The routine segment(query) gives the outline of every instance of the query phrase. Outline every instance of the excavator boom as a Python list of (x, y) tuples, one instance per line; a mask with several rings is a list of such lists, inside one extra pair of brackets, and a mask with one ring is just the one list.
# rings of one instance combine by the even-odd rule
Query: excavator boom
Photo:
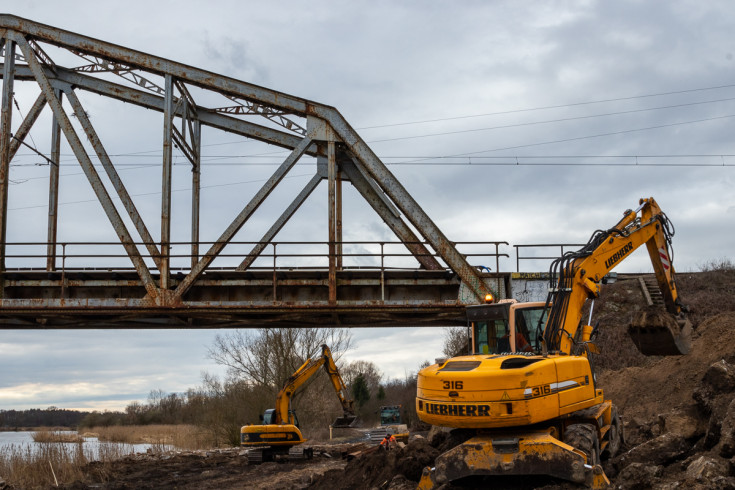
[(636, 211), (628, 210), (615, 226), (607, 230), (595, 232), (586, 246), (578, 251), (568, 253), (551, 264), (553, 278), (547, 303), (551, 308), (544, 331), (544, 341), (548, 350), (571, 354), (582, 318), (582, 308), (588, 299), (593, 299), (598, 296), (603, 278), (640, 246), (646, 245), (664, 301), (667, 314), (663, 312), (636, 315), (628, 332), (644, 355), (671, 355), (689, 353), (691, 326), (683, 317), (684, 308), (679, 300), (671, 258), (671, 239), (674, 233), (673, 226), (652, 197), (640, 199), (640, 206)]
[(320, 357), (307, 359), (289, 378), (277, 396), (276, 403), (275, 424), (288, 423), (289, 419), (289, 411), (291, 399), (296, 390), (310, 379), (322, 366), (328, 375), (337, 395), (343, 410), (343, 416), (338, 418), (332, 427), (349, 427), (355, 420), (353, 401), (347, 397), (348, 391), (335, 363), (330, 350), (327, 345), (322, 345), (322, 353)]

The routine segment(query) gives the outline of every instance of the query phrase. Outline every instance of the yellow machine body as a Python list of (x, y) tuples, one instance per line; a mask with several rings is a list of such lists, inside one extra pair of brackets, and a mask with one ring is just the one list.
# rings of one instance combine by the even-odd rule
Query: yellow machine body
[(498, 355), (492, 356), (475, 355), (453, 358), (440, 365), (433, 365), (422, 370), (418, 378), (416, 407), (419, 418), (429, 424), (460, 428), (497, 428), (529, 425), (548, 420), (599, 404), (603, 401), (602, 391), (594, 388), (592, 373), (586, 358), (574, 356), (528, 356)]
[(648, 355), (675, 355), (688, 353), (691, 328), (684, 316), (685, 308), (679, 301), (670, 251), (673, 227), (652, 198), (640, 199), (639, 209), (626, 211), (620, 221), (610, 229), (595, 232), (586, 246), (575, 252), (568, 252), (554, 262), (548, 298), (545, 302), (520, 303), (512, 299), (467, 307), (468, 328), (471, 335), (471, 354), (442, 360), (418, 372), (416, 408), (419, 419), (433, 425), (452, 428), (471, 438), (436, 458), (435, 467), (425, 469), (420, 488), (428, 489), (472, 475), (549, 475), (603, 489), (609, 483), (600, 465), (600, 454), (615, 455), (623, 441), (622, 424), (612, 403), (605, 400), (602, 390), (596, 387), (591, 356), (599, 350), (592, 340), (597, 327), (590, 326), (593, 308), (587, 323), (581, 316), (587, 300), (598, 298), (605, 276), (643, 244), (647, 248), (664, 302), (665, 311), (638, 316), (628, 330), (640, 351)]
[(303, 437), (298, 427), (292, 424), (281, 424), (277, 425), (249, 425), (241, 427), (241, 446), (246, 447), (276, 446), (289, 447), (300, 444), (306, 441)]

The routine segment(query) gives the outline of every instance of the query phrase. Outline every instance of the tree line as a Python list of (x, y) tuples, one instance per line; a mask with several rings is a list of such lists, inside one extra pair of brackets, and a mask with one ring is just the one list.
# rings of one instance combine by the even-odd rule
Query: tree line
[(0, 427), (3, 430), (16, 430), (21, 428), (40, 427), (58, 427), (73, 428), (78, 426), (81, 422), (90, 413), (73, 410), (61, 409), (53, 406), (46, 409), (10, 410), (0, 410)]

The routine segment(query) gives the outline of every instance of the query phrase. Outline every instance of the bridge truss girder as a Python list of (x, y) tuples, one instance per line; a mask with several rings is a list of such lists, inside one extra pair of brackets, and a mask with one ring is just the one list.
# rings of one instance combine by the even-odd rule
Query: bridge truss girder
[[(489, 291), (481, 273), (467, 261), (345, 119), (335, 108), (134, 50), (9, 15), (0, 15), (0, 41), (4, 62), (1, 69), (3, 83), (0, 128), (0, 264), (1, 284), (0, 315), (29, 310), (33, 303), (10, 295), (6, 259), (9, 177), (10, 163), (46, 105), (54, 114), (50, 162), (59, 162), (59, 139), (64, 135), (135, 269), (141, 289), (139, 297), (124, 298), (128, 305), (153, 311), (177, 311), (191, 307), (192, 289), (198, 287), (209, 267), (304, 154), (317, 158), (319, 163), (315, 175), (243, 260), (237, 270), (244, 273), (322, 180), (327, 180), (329, 209), (329, 257), (327, 310), (350, 306), (337, 298), (337, 276), (342, 264), (341, 211), (341, 181), (349, 181), (412, 254), (424, 272), (444, 272), (448, 267), (456, 284), (463, 283), (477, 302)], [(199, 201), (201, 166), (201, 131), (202, 125), (283, 148), (291, 153), (206, 252), (199, 251)], [(123, 183), (78, 95), (80, 90), (160, 112), (162, 116), (163, 144), (160, 239), (156, 241)], [(171, 196), (172, 152), (175, 144), (192, 165), (191, 267), (183, 276), (171, 273)], [(50, 167), (47, 273), (58, 270), (56, 250), (59, 168), (53, 163)], [(15, 82), (36, 82), (41, 92), (15, 133), (11, 134), (13, 111), (13, 90)], [(47, 44), (82, 58), (87, 64), (73, 69), (56, 64), (43, 48)], [(189, 89), (193, 88), (223, 97), (235, 105), (224, 107), (208, 107), (198, 104)], [(37, 293), (29, 293), (37, 304), (74, 312), (66, 298), (33, 298)], [(91, 144), (112, 188), (106, 187), (82, 142), (85, 137)], [(136, 240), (120, 213), (126, 213), (140, 240)], [(77, 118), (84, 131), (79, 135), (69, 117)], [(89, 305), (102, 309), (106, 302), (93, 298)], [(116, 74), (120, 84), (98, 76)], [(72, 108), (71, 115), (64, 109), (63, 97)], [(113, 195), (122, 202), (121, 211), (113, 201)], [(152, 270), (144, 255), (152, 259)], [(164, 79), (159, 85), (152, 78)]]

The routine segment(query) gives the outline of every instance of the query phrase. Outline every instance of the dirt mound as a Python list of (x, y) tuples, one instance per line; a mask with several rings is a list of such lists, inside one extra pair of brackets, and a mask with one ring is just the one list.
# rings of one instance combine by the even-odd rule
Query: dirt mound
[(614, 401), (623, 417), (646, 419), (674, 408), (684, 408), (694, 405), (692, 394), (711, 364), (722, 359), (730, 361), (735, 360), (735, 312), (727, 312), (705, 320), (698, 326), (693, 335), (692, 349), (688, 355), (682, 356), (657, 358), (643, 366), (631, 367), (615, 371), (607, 371), (598, 376), (599, 386), (604, 389), (606, 397)]
[(385, 451), (375, 447), (349, 462), (343, 471), (335, 470), (326, 473), (308, 488), (318, 490), (325, 490), (365, 488), (390, 488), (394, 490), (406, 488), (415, 488), (417, 482), (420, 478), (424, 467), (431, 465), (439, 452), (436, 448), (432, 447), (425, 438), (416, 437), (407, 446)]
[(368, 447), (363, 444), (344, 444), (338, 445), (313, 446), (315, 459), (265, 463), (258, 465), (248, 464), (246, 451), (239, 448), (205, 451), (178, 451), (165, 453), (137, 454), (109, 463), (93, 462), (83, 468), (84, 478), (71, 484), (58, 486), (58, 488), (73, 490), (101, 489), (108, 490), (139, 489), (226, 489), (230, 488), (267, 489), (304, 489), (323, 474), (332, 470), (341, 471), (346, 463), (341, 457), (343, 453)]

